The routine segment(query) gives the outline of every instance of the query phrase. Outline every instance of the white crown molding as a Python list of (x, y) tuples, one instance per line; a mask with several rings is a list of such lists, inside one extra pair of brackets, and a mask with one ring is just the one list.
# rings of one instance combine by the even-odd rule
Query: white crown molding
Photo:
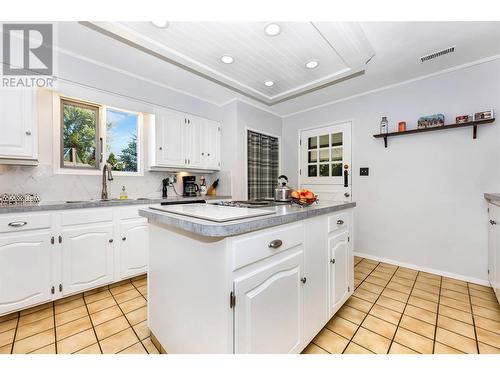
[(422, 80), (449, 73), (455, 71), (463, 69), (500, 59), (500, 55), (495, 55), (488, 57), (464, 64), (445, 69), (429, 74), (381, 87), (346, 97), (327, 102), (322, 104), (287, 114), (279, 114), (283, 119), (287, 118), (310, 111), (342, 102), (350, 100), (367, 95), (390, 89)]
[(227, 101), (220, 105), (220, 107), (223, 107), (234, 102), (239, 102), (244, 103), (262, 111), (266, 112), (282, 119), (284, 117), (283, 116), (267, 108), (265, 108), (256, 103), (254, 103), (250, 101), (240, 97), (236, 97)]

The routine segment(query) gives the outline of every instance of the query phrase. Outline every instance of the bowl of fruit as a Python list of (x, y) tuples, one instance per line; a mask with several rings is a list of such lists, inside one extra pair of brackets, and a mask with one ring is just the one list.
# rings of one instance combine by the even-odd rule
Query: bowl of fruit
[(311, 191), (307, 189), (301, 189), (299, 190), (293, 191), (291, 194), (291, 198), (293, 203), (303, 206), (309, 206), (316, 202), (317, 204), (318, 202), (318, 198), (316, 194), (315, 194)]

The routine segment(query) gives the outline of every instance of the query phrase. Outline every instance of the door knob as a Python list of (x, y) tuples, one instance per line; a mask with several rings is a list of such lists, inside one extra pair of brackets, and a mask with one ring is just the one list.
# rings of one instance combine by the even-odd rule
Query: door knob
[(125, 241), (126, 239), (126, 237), (122, 237), (122, 241)]
[(330, 263), (333, 264), (335, 264), (335, 259), (330, 259)]
[(304, 277), (300, 279), (303, 284), (305, 284), (307, 282), (307, 278), (305, 277)]
[(496, 221), (492, 220), (489, 220), (490, 224), (492, 225), (496, 225), (497, 224)]

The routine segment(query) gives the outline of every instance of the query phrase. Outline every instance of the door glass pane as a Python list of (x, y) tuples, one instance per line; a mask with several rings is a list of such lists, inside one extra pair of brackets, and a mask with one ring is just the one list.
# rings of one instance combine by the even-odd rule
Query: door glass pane
[(329, 135), (327, 134), (328, 135), (323, 135), (319, 136), (319, 140), (320, 148), (329, 147)]
[(343, 133), (336, 133), (332, 134), (332, 146), (341, 146), (343, 143)]
[(308, 168), (308, 177), (317, 177), (317, 165), (309, 165)]
[(329, 175), (329, 164), (320, 164), (319, 168), (320, 176), (323, 176), (328, 177)]
[(332, 149), (332, 156), (331, 160), (334, 161), (342, 161), (342, 157), (343, 149), (342, 147), (337, 147)]
[(308, 161), (309, 163), (313, 163), (317, 162), (317, 150), (313, 150), (308, 152)]
[(320, 157), (320, 162), (326, 162), (330, 161), (329, 154), (329, 149), (323, 149), (319, 151)]
[(317, 137), (309, 137), (308, 140), (308, 149), (316, 149), (317, 147)]
[(342, 176), (342, 163), (332, 163), (332, 176), (336, 177), (338, 176)]

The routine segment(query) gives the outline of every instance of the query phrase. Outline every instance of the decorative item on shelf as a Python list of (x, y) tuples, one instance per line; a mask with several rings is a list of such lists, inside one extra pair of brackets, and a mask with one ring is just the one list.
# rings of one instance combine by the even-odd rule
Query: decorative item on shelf
[(24, 203), (28, 203), (28, 204), (33, 202), (33, 195), (28, 193), (27, 192), (24, 196)]
[(293, 203), (297, 204), (301, 206), (309, 206), (316, 202), (318, 205), (319, 201), (318, 196), (311, 191), (307, 189), (301, 189), (299, 190), (293, 191), (290, 196)]
[(380, 124), (380, 134), (387, 134), (388, 132), (388, 121), (386, 116), (383, 116), (381, 121)]
[(25, 205), (36, 204), (40, 202), (40, 197), (36, 192), (35, 194), (27, 193), (23, 194), (23, 193), (18, 194), (0, 193), (0, 205)]
[(1, 203), (4, 205), (9, 204), (10, 198), (9, 194), (5, 193), (3, 195), (2, 193), (1, 199)]
[(400, 132), (402, 132), (406, 131), (406, 122), (404, 121), (402, 121), (398, 123), (398, 131)]
[(467, 123), (472, 121), (472, 116), (468, 115), (461, 115), (456, 117), (456, 124), (458, 124)]
[(478, 112), (474, 114), (474, 120), (477, 121), (485, 120), (494, 118), (494, 111), (492, 110), (486, 110), (484, 111)]
[(433, 115), (423, 116), (418, 119), (417, 126), (418, 129), (429, 128), (444, 126), (445, 120), (445, 118), (443, 114), (437, 114)]

